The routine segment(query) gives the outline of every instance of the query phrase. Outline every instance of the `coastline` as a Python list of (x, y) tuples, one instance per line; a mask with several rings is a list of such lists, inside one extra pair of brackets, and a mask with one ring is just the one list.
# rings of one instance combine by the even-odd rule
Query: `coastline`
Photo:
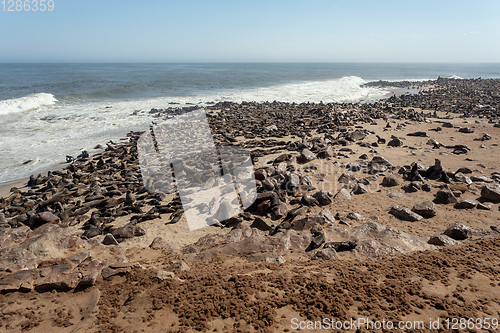
[[(500, 80), (444, 80), (416, 95), (403, 93), (374, 103), (358, 104), (336, 103), (219, 103), (207, 109), (207, 117), (216, 145), (234, 145), (249, 151), (253, 159), (258, 197), (246, 212), (194, 232), (189, 231), (181, 199), (174, 194), (147, 193), (143, 188), (135, 147), (136, 134), (131, 134), (131, 142), (67, 166), (67, 173), (42, 178), (27, 196), (25, 187), (15, 202), (2, 202), (7, 219), (19, 227), (0, 230), (0, 264), (0, 314), (10, 311), (3, 305), (18, 297), (21, 309), (31, 302), (37, 307), (34, 331), (48, 330), (61, 315), (52, 304), (54, 300), (72, 309), (72, 316), (62, 316), (68, 327), (82, 324), (85, 329), (122, 330), (133, 323), (139, 327), (225, 331), (229, 328), (258, 329), (280, 332), (289, 327), (292, 319), (370, 317), (383, 314), (392, 320), (401, 319), (401, 309), (405, 310), (404, 320), (455, 316), (480, 318), (500, 315), (500, 291), (490, 287), (500, 285), (498, 250), (500, 234), (500, 169), (497, 158), (500, 154), (500, 111), (496, 96), (500, 95)], [(17, 327), (30, 314), (22, 309), (0, 321), (0, 327)], [(231, 320), (223, 309), (229, 306), (226, 299), (241, 320)], [(213, 311), (210, 318), (195, 316), (201, 311)], [(479, 103), (474, 90), (486, 92)], [(185, 161), (190, 168), (199, 167), (193, 161)], [(92, 309), (84, 321), (83, 308)], [(296, 290), (301, 291), (301, 297), (290, 297)], [(314, 307), (316, 298), (324, 307)], [(328, 291), (318, 298), (318, 290)], [(398, 305), (388, 310), (387, 303)], [(471, 109), (471, 99), (478, 104)], [(44, 251), (28, 252), (41, 247)], [(262, 312), (255, 312), (260, 303)]]

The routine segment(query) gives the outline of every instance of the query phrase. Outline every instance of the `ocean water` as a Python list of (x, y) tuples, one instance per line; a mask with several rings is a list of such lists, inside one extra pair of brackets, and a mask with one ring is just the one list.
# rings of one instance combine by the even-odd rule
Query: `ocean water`
[(424, 80), (442, 77), (477, 78), (500, 78), (500, 64), (390, 64), (326, 63), (217, 63), (193, 64), (0, 64), (0, 184), (23, 178), (63, 162), (66, 155), (78, 155), (81, 150), (90, 150), (97, 144), (103, 144), (110, 140), (118, 140), (130, 130), (145, 130), (155, 118), (147, 112), (153, 108), (196, 106), (202, 107), (221, 101), (240, 101), (333, 102), (370, 102), (384, 97), (388, 91), (370, 87), (362, 87), (363, 83), (378, 80)]

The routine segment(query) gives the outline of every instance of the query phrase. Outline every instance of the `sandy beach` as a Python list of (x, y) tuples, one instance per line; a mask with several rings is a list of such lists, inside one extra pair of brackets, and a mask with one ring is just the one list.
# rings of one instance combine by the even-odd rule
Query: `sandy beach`
[[(205, 110), (215, 144), (243, 148), (252, 156), (257, 194), (255, 202), (242, 213), (205, 228), (190, 231), (179, 195), (149, 192), (144, 185), (138, 160), (137, 141), (142, 133), (132, 131), (125, 140), (93, 156), (78, 158), (64, 168), (0, 187), (0, 331), (54, 332), (283, 332), (328, 330), (333, 321), (357, 321), (358, 327), (341, 327), (344, 332), (383, 331), (376, 326), (382, 322), (403, 323), (414, 332), (468, 331), (459, 325), (461, 319), (474, 321), (471, 331), (497, 331), (500, 317), (500, 262), (498, 258), (500, 234), (500, 113), (500, 80), (467, 80), (441, 79), (429, 82), (397, 83), (397, 95), (372, 103), (219, 103)], [(369, 318), (374, 326), (359, 325), (359, 318)], [(194, 171), (200, 165), (185, 161)], [(404, 94), (404, 88), (419, 93)], [(385, 331), (404, 331), (388, 327)]]

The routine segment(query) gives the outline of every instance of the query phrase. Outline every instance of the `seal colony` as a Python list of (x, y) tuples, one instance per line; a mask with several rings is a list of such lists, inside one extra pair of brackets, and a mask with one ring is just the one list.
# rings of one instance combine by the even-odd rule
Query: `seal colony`
[[(241, 147), (250, 152), (254, 164), (257, 193), (256, 201), (240, 215), (232, 216), (226, 205), (214, 201), (199, 209), (228, 219), (194, 232), (188, 232), (181, 199), (175, 194), (149, 192), (143, 185), (136, 143), (142, 132), (132, 132), (120, 143), (109, 142), (100, 154), (68, 157), (66, 168), (31, 177), (23, 187), (13, 188), (0, 201), (0, 328), (29, 331), (114, 331), (166, 329), (172, 331), (283, 331), (289, 328), (291, 318), (313, 319), (324, 318), (348, 319), (363, 316), (396, 320), (435, 317), (500, 318), (500, 263), (499, 259), (500, 219), (500, 167), (498, 163), (500, 128), (500, 79), (441, 79), (423, 82), (375, 82), (370, 85), (419, 89), (418, 93), (397, 95), (371, 103), (219, 103), (205, 108), (215, 144)], [(192, 110), (171, 109), (151, 110), (160, 121)]]

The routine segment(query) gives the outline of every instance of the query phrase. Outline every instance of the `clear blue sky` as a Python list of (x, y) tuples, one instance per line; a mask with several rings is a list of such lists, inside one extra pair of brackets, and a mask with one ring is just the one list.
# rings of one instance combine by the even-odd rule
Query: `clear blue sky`
[(5, 12), (0, 6), (0, 62), (224, 62), (228, 61), (243, 62), (487, 62), (500, 62), (500, 0), (461, 1), (455, 0), (386, 1), (382, 0), (238, 1), (198, 1), (192, 0), (178, 1), (152, 0), (142, 1), (112, 0), (53, 0), (56, 8), (51, 12)]

